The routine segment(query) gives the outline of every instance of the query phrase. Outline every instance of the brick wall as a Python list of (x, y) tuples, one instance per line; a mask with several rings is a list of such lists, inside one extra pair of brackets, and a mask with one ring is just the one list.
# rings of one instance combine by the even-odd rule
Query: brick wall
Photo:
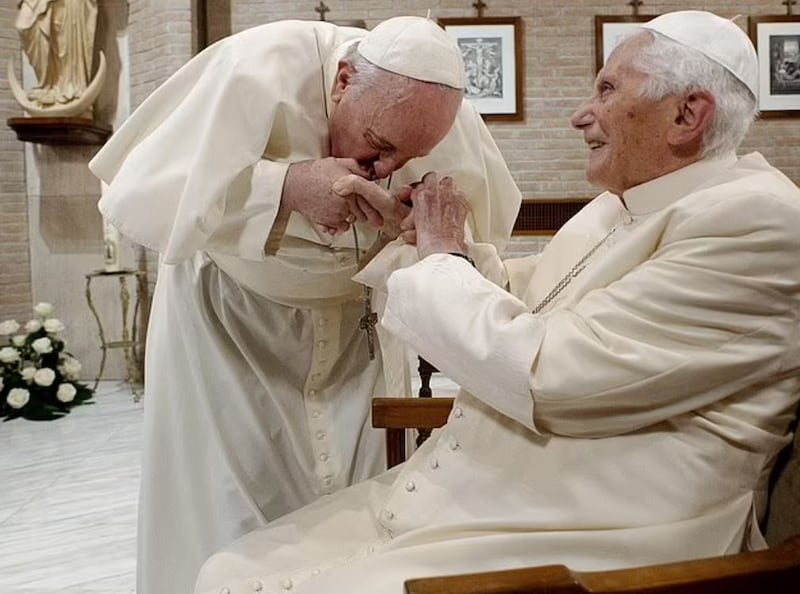
[[(525, 198), (588, 198), (598, 192), (584, 181), (584, 166), (587, 153), (579, 135), (569, 127), (569, 117), (589, 93), (594, 77), (594, 16), (599, 14), (618, 15), (632, 14), (627, 2), (614, 0), (493, 0), (483, 16), (521, 16), (524, 23), (525, 76), (524, 95), (525, 121), (502, 123), (491, 122), (489, 126)], [(331, 10), (327, 15), (327, 20), (362, 18), (370, 28), (382, 19), (401, 14), (424, 15), (429, 7), (433, 17), (476, 17), (476, 11), (464, 0), (408, 0), (403, 2), (386, 0), (326, 1)], [(741, 152), (760, 151), (796, 183), (800, 183), (800, 118), (758, 121), (741, 147)], [(647, 0), (640, 10), (642, 14), (654, 14), (691, 8), (710, 10), (724, 17), (743, 16), (738, 22), (746, 29), (747, 16), (785, 13), (785, 9), (775, 0), (740, 1), (724, 0), (704, 0), (696, 2), (681, 0)], [(286, 18), (316, 19), (315, 3), (298, 3), (288, 0), (232, 0), (232, 27), (235, 32), (254, 25)]]
[(32, 299), (31, 295), (30, 260), (28, 245), (28, 226), (24, 160), (24, 144), (18, 141), (15, 132), (5, 124), (7, 118), (23, 116), (22, 111), (13, 99), (5, 73), (5, 67), (9, 57), (13, 57), (17, 68), (17, 77), (21, 80), (19, 39), (14, 26), (17, 12), (16, 3), (6, 2), (0, 9), (0, 62), (2, 66), (0, 78), (0, 321), (11, 318), (26, 319), (31, 315)]

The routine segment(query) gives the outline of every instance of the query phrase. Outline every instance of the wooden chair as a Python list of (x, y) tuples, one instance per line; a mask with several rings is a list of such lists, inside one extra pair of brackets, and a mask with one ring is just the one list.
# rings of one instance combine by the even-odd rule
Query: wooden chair
[[(650, 594), (755, 594), (800, 592), (800, 453), (800, 431), (796, 430), (794, 442), (782, 454), (773, 473), (766, 525), (766, 537), (772, 548), (765, 550), (711, 558), (609, 571), (576, 572), (563, 565), (556, 565), (451, 576), (429, 577), (406, 580), (405, 594), (618, 594), (627, 593)], [(453, 403), (453, 398), (381, 398), (373, 400), (373, 426), (386, 428), (387, 450), (387, 463), (390, 467), (404, 461), (406, 452), (405, 433), (408, 428), (432, 429), (444, 425)]]

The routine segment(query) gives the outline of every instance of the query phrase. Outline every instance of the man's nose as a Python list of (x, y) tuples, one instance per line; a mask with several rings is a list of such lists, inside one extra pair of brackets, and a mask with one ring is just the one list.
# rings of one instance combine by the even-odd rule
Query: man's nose
[(591, 124), (593, 120), (592, 112), (590, 106), (590, 102), (587, 101), (582, 104), (571, 117), (571, 125), (577, 129), (581, 129)]
[(400, 168), (405, 163), (393, 158), (382, 158), (374, 162), (373, 166), (375, 177), (378, 179), (383, 179), (389, 176), (394, 171)]

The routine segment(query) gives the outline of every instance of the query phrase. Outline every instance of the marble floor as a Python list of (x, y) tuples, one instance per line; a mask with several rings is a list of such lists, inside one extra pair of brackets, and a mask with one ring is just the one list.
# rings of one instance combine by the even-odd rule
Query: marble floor
[[(135, 590), (135, 533), (143, 418), (142, 404), (134, 402), (133, 394), (125, 382), (103, 381), (98, 387), (94, 405), (77, 407), (67, 416), (56, 421), (34, 422), (20, 419), (0, 424), (0, 594), (132, 594)], [(452, 396), (457, 390), (457, 385), (435, 373), (430, 384), (436, 396)], [(413, 386), (415, 394), (419, 386), (416, 380)]]
[(135, 591), (135, 531), (142, 431), (142, 405), (134, 403), (132, 392), (125, 382), (105, 381), (98, 386), (94, 405), (77, 407), (67, 416), (56, 421), (34, 422), (20, 419), (0, 424), (0, 594), (129, 594)]

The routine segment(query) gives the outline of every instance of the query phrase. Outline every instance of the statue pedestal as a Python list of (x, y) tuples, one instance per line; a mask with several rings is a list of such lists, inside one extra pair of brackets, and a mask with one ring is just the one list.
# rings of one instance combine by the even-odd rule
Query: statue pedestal
[(20, 141), (52, 145), (103, 145), (112, 133), (111, 127), (86, 118), (74, 117), (14, 117), (8, 119), (7, 123), (16, 133)]

